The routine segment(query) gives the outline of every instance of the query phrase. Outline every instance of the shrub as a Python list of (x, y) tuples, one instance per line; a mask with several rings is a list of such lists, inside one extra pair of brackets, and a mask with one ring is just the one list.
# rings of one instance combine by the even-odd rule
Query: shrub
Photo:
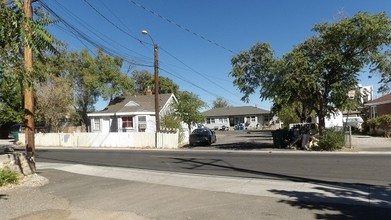
[(344, 145), (344, 132), (340, 131), (336, 131), (331, 129), (332, 130), (326, 130), (324, 134), (320, 137), (318, 145), (319, 145), (319, 149), (322, 150), (331, 151), (341, 149)]
[(372, 128), (373, 132), (379, 125), (379, 123), (378, 118), (370, 118), (372, 119), (368, 119), (365, 123), (369, 128), (370, 131)]
[(19, 174), (16, 172), (5, 169), (0, 169), (0, 186), (4, 186), (10, 184), (14, 184), (18, 182), (19, 180)]
[(384, 136), (388, 138), (391, 134), (391, 114), (386, 114), (388, 115), (382, 115), (376, 118), (378, 122), (378, 127), (384, 130)]

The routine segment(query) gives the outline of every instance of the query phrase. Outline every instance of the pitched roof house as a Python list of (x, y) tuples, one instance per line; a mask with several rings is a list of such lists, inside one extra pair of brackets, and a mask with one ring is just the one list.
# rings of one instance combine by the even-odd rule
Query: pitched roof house
[(364, 106), (369, 106), (370, 108), (370, 118), (372, 118), (383, 115), (387, 114), (391, 114), (391, 93), (386, 95), (368, 102), (364, 104), (366, 105)]
[(205, 126), (212, 129), (221, 129), (222, 126), (228, 127), (232, 127), (239, 124), (243, 123), (247, 127), (253, 128), (257, 128), (262, 125), (268, 123), (270, 119), (270, 111), (255, 107), (251, 106), (243, 106), (239, 107), (231, 107), (217, 108), (211, 109), (202, 113), (206, 118), (206, 122)]
[[(91, 121), (91, 126), (90, 131), (95, 132), (155, 132), (156, 128), (155, 113), (155, 104), (154, 95), (130, 95), (123, 97), (118, 97), (111, 101), (105, 109), (100, 111), (87, 114)], [(171, 110), (171, 104), (178, 102), (174, 94), (159, 94), (159, 114), (161, 118)]]

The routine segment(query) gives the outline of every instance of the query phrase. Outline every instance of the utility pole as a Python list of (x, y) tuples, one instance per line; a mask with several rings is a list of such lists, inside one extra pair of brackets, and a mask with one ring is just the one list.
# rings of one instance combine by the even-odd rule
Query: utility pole
[(156, 132), (159, 132), (160, 130), (160, 124), (159, 105), (159, 76), (158, 57), (158, 45), (156, 44), (154, 44), (154, 71), (155, 89), (155, 105), (156, 123)]
[[(33, 91), (34, 84), (33, 61), (32, 50), (31, 45), (27, 44), (24, 47), (24, 62), (25, 68), (24, 100), (25, 122), (25, 137), (26, 151), (27, 155), (31, 157), (35, 165), (35, 145), (34, 134), (35, 130), (34, 115), (34, 89)], [(31, 23), (33, 18), (32, 11), (32, 5), (31, 0), (24, 0), (24, 13), (26, 18), (24, 25), (25, 30), (28, 36), (25, 36), (31, 38), (32, 32), (31, 27)]]
[(159, 105), (159, 76), (158, 57), (158, 46), (154, 41), (150, 34), (145, 30), (144, 29), (141, 33), (144, 35), (148, 35), (151, 40), (153, 44), (154, 50), (154, 70), (155, 90), (154, 94), (155, 102), (155, 123), (156, 127), (155, 134), (155, 148), (159, 147), (158, 146), (158, 133), (160, 130), (160, 124)]

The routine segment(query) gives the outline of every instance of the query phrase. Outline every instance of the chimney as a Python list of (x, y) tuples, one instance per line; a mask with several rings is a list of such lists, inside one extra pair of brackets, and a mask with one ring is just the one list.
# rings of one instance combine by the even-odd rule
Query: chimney
[(152, 91), (148, 85), (148, 87), (146, 93), (147, 96), (152, 96)]

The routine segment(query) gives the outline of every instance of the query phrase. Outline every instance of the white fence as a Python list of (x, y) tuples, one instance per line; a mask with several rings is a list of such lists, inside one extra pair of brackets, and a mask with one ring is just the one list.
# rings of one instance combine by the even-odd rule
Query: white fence
[[(178, 148), (178, 132), (174, 133), (150, 133), (146, 132), (132, 133), (122, 133), (112, 132), (108, 133), (35, 133), (35, 146), (60, 147), (67, 147), (71, 148), (86, 147), (99, 147), (103, 148), (107, 147), (124, 148), (155, 148), (155, 135), (157, 135), (157, 148)], [(19, 140), (21, 143), (25, 143), (25, 134), (19, 132)]]

